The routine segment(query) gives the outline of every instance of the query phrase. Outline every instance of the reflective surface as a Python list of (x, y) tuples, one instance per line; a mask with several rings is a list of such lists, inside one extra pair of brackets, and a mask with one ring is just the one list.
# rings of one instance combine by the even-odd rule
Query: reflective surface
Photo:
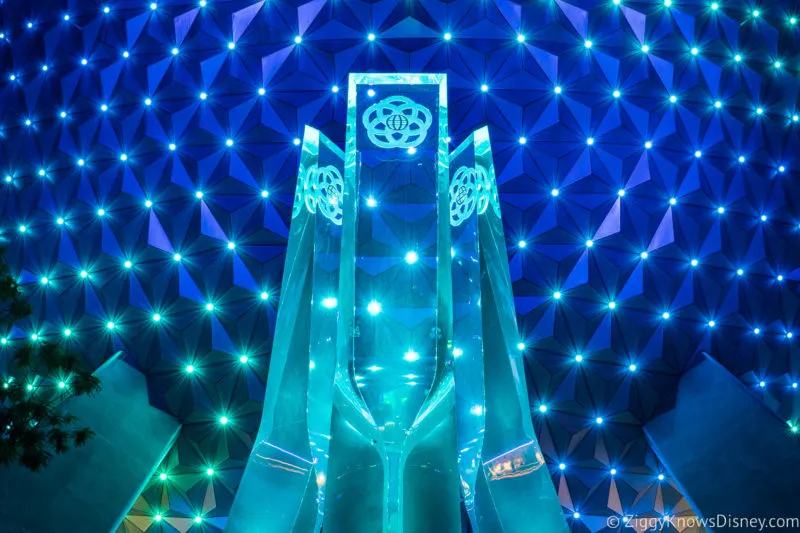
[(353, 74), (350, 78), (346, 150), (344, 154), (316, 130), (305, 128), (287, 263), (261, 427), (231, 514), (227, 531), (247, 533), (296, 531), (355, 532), (461, 532), (463, 502), (473, 531), (531, 531), (565, 531), (565, 521), (532, 429), (516, 330), (512, 296), (487, 129), (478, 130), (451, 156), (447, 151), (447, 104), (445, 75)]

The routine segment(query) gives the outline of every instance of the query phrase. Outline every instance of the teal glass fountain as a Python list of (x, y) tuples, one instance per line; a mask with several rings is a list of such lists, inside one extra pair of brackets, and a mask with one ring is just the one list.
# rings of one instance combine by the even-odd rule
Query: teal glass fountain
[(347, 139), (344, 152), (313, 128), (305, 128), (284, 276), (261, 425), (225, 530), (232, 533), (459, 533), (469, 526), (473, 532), (565, 532), (566, 522), (532, 426), (519, 343), (488, 130), (479, 129), (449, 154), (446, 76), (434, 74), (352, 74), (349, 81)]

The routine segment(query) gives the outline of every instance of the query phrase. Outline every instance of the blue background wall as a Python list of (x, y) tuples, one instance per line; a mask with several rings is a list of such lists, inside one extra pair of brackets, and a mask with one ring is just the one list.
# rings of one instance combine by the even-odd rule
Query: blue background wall
[(692, 513), (644, 440), (641, 425), (670, 404), (677, 377), (705, 349), (761, 396), (777, 417), (795, 424), (798, 319), (800, 188), (797, 184), (800, 51), (797, 2), (700, 1), (562, 0), (396, 1), (171, 1), (115, 0), (100, 2), (5, 2), (0, 13), (0, 234), (37, 310), (34, 320), (7, 334), (11, 343), (25, 336), (64, 336), (97, 364), (120, 348), (146, 374), (154, 403), (179, 419), (184, 429), (173, 451), (129, 514), (127, 530), (222, 529), (256, 429), (280, 287), (302, 127), (309, 123), (340, 144), (344, 138), (346, 74), (361, 71), (447, 72), (453, 147), (480, 124), (490, 125), (521, 333), (530, 370), (531, 410), (566, 513), (576, 531), (602, 530), (609, 515)]

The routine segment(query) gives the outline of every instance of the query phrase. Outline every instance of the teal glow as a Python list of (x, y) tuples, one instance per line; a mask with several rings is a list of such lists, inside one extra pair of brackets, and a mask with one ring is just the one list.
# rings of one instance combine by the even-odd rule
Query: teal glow
[[(518, 332), (488, 128), (476, 130), (450, 154), (449, 150), (446, 77), (439, 74), (351, 74), (347, 96), (347, 136), (344, 151), (311, 126), (304, 129), (287, 253), (261, 425), (225, 529), (230, 533), (336, 530), (349, 533), (460, 532), (469, 520), (475, 531), (529, 531), (532, 523), (540, 533), (566, 533), (566, 523), (532, 424), (523, 365), (525, 345)], [(367, 230), (380, 217), (389, 215), (397, 238), (394, 247)], [(524, 501), (525, 505), (503, 505), (503, 501)]]

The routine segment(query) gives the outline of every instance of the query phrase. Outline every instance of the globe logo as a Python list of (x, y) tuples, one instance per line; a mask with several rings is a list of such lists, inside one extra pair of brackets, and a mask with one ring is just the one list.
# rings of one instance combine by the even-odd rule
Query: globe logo
[(479, 165), (472, 167), (463, 166), (458, 169), (452, 178), (449, 190), (450, 196), (450, 222), (452, 226), (458, 226), (462, 224), (475, 212), (479, 215), (483, 214), (492, 200), (488, 174), (485, 168)]
[(362, 116), (362, 121), (370, 140), (377, 146), (381, 148), (411, 148), (420, 145), (425, 139), (432, 122), (432, 116), (429, 110), (425, 107), (404, 96), (390, 96), (369, 107)]
[(404, 115), (400, 114), (394, 114), (389, 117), (386, 123), (388, 128), (394, 131), (399, 131), (403, 130), (408, 127), (409, 121)]

